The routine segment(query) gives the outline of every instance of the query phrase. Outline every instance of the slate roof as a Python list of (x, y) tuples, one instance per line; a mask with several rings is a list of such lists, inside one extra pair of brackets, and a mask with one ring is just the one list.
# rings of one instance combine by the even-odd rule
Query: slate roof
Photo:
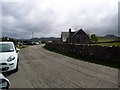
[(78, 33), (80, 32), (84, 34), (87, 34), (81, 29), (77, 31), (72, 35), (71, 36), (73, 37)]
[(62, 37), (67, 37), (68, 39), (69, 35), (69, 32), (62, 32), (61, 36), (62, 34)]

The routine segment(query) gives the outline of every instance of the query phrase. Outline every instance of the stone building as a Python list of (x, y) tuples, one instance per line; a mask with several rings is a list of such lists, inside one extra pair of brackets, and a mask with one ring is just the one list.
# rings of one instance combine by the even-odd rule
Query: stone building
[(87, 44), (91, 43), (90, 37), (81, 29), (75, 32), (72, 32), (70, 28), (69, 31), (70, 32), (62, 32), (61, 35), (61, 40), (63, 43), (67, 43), (78, 44)]

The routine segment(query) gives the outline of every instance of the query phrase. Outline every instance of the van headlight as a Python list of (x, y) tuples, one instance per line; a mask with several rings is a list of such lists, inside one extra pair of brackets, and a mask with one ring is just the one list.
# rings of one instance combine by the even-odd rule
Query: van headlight
[(7, 60), (9, 62), (14, 60), (16, 58), (14, 56), (10, 56)]

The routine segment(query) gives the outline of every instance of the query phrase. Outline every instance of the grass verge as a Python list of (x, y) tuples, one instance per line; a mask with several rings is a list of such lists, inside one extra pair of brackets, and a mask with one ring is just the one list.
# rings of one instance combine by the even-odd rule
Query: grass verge
[(15, 46), (20, 49), (29, 47), (26, 45), (22, 45), (24, 46)]
[(59, 50), (49, 48), (45, 46), (43, 48), (53, 52), (67, 56), (80, 60), (92, 63), (94, 63), (102, 65), (111, 67), (115, 68), (120, 69), (120, 62), (115, 62), (108, 60), (103, 60), (105, 59), (100, 60), (102, 59), (98, 59), (91, 57), (81, 56), (74, 53), (68, 53), (61, 51), (57, 51)]

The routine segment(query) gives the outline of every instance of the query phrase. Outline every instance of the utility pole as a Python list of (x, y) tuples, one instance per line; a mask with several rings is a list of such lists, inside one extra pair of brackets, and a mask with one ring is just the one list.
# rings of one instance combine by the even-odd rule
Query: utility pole
[(32, 32), (32, 38), (34, 38), (34, 32)]

